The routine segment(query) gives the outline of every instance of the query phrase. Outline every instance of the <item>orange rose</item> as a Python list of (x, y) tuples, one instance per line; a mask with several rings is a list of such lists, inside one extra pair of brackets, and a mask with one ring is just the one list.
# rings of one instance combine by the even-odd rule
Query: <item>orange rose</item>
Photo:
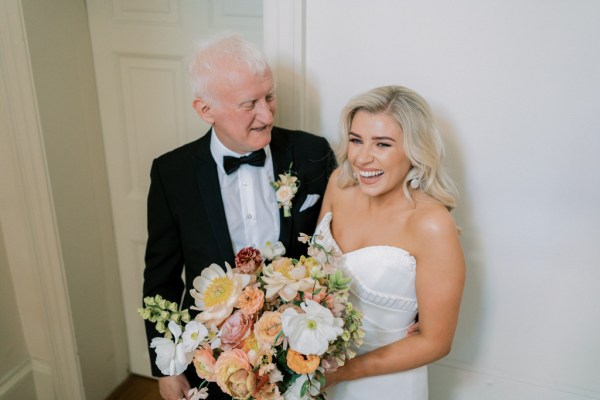
[(283, 339), (283, 334), (281, 334), (276, 342), (276, 339), (281, 330), (281, 313), (274, 311), (265, 311), (256, 324), (254, 329), (254, 333), (257, 339), (272, 345), (280, 345)]
[(235, 399), (241, 400), (245, 400), (252, 396), (255, 391), (256, 385), (255, 376), (253, 372), (246, 353), (239, 349), (234, 349), (222, 353), (217, 360), (215, 366), (216, 381), (223, 392), (228, 394)]
[(210, 382), (215, 382), (215, 363), (216, 361), (213, 355), (212, 350), (209, 346), (205, 346), (195, 351), (193, 361), (197, 374), (201, 378), (206, 380)]
[(240, 295), (238, 299), (237, 307), (243, 312), (247, 315), (252, 315), (257, 313), (262, 307), (264, 303), (264, 292), (258, 288), (251, 286), (247, 286)]
[(320, 364), (321, 359), (319, 356), (310, 354), (311, 355), (305, 355), (295, 351), (289, 348), (286, 359), (288, 367), (294, 371), (300, 374), (306, 374), (314, 372)]

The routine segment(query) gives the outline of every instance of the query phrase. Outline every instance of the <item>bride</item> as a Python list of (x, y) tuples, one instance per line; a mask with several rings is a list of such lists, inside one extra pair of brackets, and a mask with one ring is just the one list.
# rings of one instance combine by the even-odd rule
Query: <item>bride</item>
[[(457, 322), (465, 275), (465, 264), (456, 226), (449, 212), (455, 205), (454, 186), (442, 166), (443, 145), (433, 121), (429, 106), (421, 96), (409, 89), (398, 86), (386, 86), (373, 89), (351, 100), (342, 113), (342, 148), (338, 155), (339, 167), (332, 176), (326, 192), (317, 232), (325, 243), (342, 253), (342, 269), (353, 278), (350, 301), (364, 313), (363, 325), (366, 335), (358, 356), (326, 376), (328, 399), (338, 399), (419, 400), (428, 398), (426, 365), (449, 354)], [(407, 335), (407, 330), (415, 321), (418, 312), (419, 334)]]

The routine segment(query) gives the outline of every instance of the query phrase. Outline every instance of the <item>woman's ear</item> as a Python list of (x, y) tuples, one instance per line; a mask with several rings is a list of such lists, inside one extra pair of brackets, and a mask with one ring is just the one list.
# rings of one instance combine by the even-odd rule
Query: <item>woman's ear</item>
[(193, 107), (198, 115), (206, 122), (210, 125), (213, 125), (214, 121), (214, 118), (212, 110), (210, 106), (205, 100), (200, 98), (196, 98), (193, 102)]

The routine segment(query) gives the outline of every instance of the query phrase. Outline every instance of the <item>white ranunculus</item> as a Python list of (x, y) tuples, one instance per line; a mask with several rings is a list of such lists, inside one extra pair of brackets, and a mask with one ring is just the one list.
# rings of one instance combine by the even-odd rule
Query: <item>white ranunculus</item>
[(168, 328), (173, 335), (173, 340), (161, 337), (152, 339), (150, 347), (155, 349), (157, 356), (156, 363), (162, 374), (171, 376), (183, 374), (192, 359), (192, 353), (186, 353), (183, 343), (177, 343), (182, 332), (180, 326), (174, 322), (170, 320)]
[(282, 314), (281, 319), (283, 332), (288, 339), (290, 348), (298, 352), (306, 355), (311, 354), (321, 355), (327, 350), (329, 343), (337, 338), (343, 331), (343, 320), (340, 318), (335, 318), (329, 309), (312, 300), (308, 300), (300, 305), (305, 314), (300, 314), (292, 308), (286, 309)]
[(284, 255), (286, 250), (282, 242), (279, 241), (275, 242), (267, 242), (264, 247), (261, 247), (260, 250), (261, 255), (266, 259), (271, 260), (277, 257)]

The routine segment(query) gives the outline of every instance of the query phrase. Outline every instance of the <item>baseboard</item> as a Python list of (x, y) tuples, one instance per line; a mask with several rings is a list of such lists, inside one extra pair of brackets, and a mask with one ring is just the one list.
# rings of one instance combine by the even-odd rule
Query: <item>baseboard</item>
[(26, 399), (30, 399), (34, 400), (39, 398), (37, 397), (34, 376), (31, 362), (28, 360), (24, 360), (2, 377), (0, 377), (0, 400)]
[(487, 399), (502, 400), (506, 399), (515, 400), (581, 400), (600, 399), (600, 393), (589, 389), (530, 379), (511, 376), (505, 373), (477, 368), (449, 360), (443, 360), (429, 366), (429, 384), (430, 400), (476, 400)]

